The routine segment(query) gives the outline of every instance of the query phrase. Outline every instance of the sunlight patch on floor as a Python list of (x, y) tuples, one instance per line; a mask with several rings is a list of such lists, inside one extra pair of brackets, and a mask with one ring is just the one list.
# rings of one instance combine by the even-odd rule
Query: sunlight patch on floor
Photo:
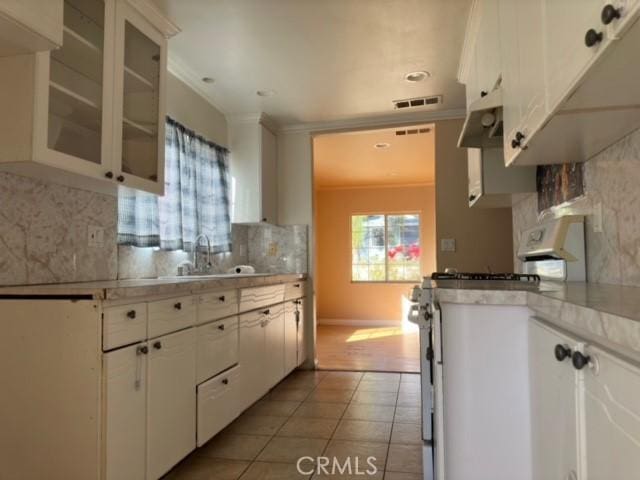
[(401, 327), (382, 327), (380, 328), (369, 328), (356, 330), (355, 332), (348, 337), (347, 342), (355, 342), (368, 340), (388, 337), (395, 336), (401, 336), (405, 333)]

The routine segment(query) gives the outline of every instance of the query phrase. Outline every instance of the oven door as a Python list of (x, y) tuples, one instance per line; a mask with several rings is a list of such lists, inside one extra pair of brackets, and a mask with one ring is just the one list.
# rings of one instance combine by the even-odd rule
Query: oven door
[(442, 343), (442, 322), (441, 311), (437, 302), (433, 304), (432, 313), (431, 328), (433, 351), (433, 415), (433, 439), (432, 439), (435, 480), (445, 480), (444, 443), (444, 408), (443, 385), (443, 366)]
[[(420, 353), (421, 363), (420, 367), (421, 375), (421, 394), (422, 416), (422, 437), (425, 442), (432, 442), (433, 438), (433, 343), (433, 339), (431, 322), (426, 320), (420, 323)], [(421, 309), (422, 319), (427, 310)]]

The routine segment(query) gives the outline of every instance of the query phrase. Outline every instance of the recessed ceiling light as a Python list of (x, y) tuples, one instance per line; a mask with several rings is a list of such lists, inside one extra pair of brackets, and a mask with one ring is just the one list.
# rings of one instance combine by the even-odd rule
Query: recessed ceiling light
[(276, 91), (275, 90), (267, 89), (265, 90), (260, 90), (256, 91), (256, 93), (258, 96), (265, 97), (270, 97), (276, 95)]
[(208, 83), (211, 84), (215, 82), (215, 79), (211, 77), (203, 77), (202, 80), (204, 83)]
[(385, 142), (382, 142), (374, 144), (374, 148), (379, 149), (385, 149), (390, 147), (390, 143)]
[(406, 74), (404, 78), (408, 82), (414, 83), (422, 81), (429, 77), (430, 77), (430, 73), (426, 71), (414, 71), (416, 72), (411, 72)]

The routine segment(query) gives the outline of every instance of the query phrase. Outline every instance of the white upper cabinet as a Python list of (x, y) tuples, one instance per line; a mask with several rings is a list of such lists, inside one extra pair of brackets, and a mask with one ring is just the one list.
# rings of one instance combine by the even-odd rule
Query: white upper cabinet
[(230, 135), (231, 151), (230, 170), (233, 184), (232, 213), (232, 223), (252, 223), (265, 222), (277, 225), (277, 155), (276, 136), (263, 123), (263, 116), (252, 118), (232, 119), (230, 126)]
[(544, 8), (545, 42), (544, 55), (547, 72), (547, 94), (549, 105), (552, 109), (575, 84), (596, 54), (608, 40), (605, 34), (600, 18), (604, 0), (544, 0)]
[(499, 21), (501, 53), (504, 136), (504, 147), (505, 163), (509, 165), (544, 121), (547, 111), (546, 106), (543, 45), (543, 0), (500, 0)]
[[(160, 21), (163, 17), (142, 12), (124, 0), (64, 0), (63, 46), (59, 49), (38, 54), (0, 58), (0, 68), (4, 72), (0, 81), (0, 106), (15, 113), (0, 121), (0, 168), (50, 180), (80, 188), (115, 193), (119, 184), (159, 194), (164, 191), (164, 90), (166, 71), (166, 36), (176, 32)], [(154, 25), (146, 18), (154, 18)]]
[(499, 9), (498, 0), (485, 0), (479, 6), (481, 9), (480, 15), (481, 15), (477, 39), (475, 44), (476, 60), (475, 70), (477, 78), (476, 83), (477, 94), (474, 99), (484, 95), (492, 90), (500, 77), (501, 71), (500, 43), (499, 32)]
[(0, 57), (50, 50), (60, 47), (63, 41), (62, 16), (63, 12), (63, 0), (0, 0)]

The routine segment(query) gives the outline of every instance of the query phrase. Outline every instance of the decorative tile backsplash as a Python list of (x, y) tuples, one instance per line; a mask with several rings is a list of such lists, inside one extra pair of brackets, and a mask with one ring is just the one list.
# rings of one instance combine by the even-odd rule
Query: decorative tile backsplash
[[(265, 224), (255, 225), (233, 224), (232, 229), (232, 238), (233, 252), (212, 256), (213, 273), (224, 273), (233, 266), (248, 264), (254, 266), (259, 273), (307, 273), (307, 226), (288, 226), (282, 227)], [(170, 252), (151, 249), (119, 246), (119, 278), (153, 278), (159, 276), (171, 276), (176, 275), (178, 263), (191, 259), (191, 254), (183, 251)], [(204, 255), (201, 251), (198, 255)]]
[[(608, 148), (584, 164), (585, 199), (578, 200), (592, 209), (602, 207), (602, 232), (595, 232), (593, 216), (587, 214), (586, 223), (587, 272), (590, 282), (640, 286), (640, 196), (637, 189), (640, 184), (640, 129)], [(538, 223), (537, 198), (535, 193), (523, 197), (513, 206), (514, 248), (517, 253), (520, 232)], [(520, 263), (514, 259), (517, 270)]]
[[(7, 173), (0, 173), (0, 285), (50, 283), (112, 279), (117, 278), (116, 218), (117, 202), (115, 197), (70, 188)], [(104, 234), (101, 246), (89, 246), (88, 231), (89, 226), (101, 228)]]
[[(191, 258), (190, 254), (183, 251), (172, 252), (158, 251), (151, 248), (117, 247), (116, 242), (117, 218), (117, 199), (113, 196), (75, 189), (25, 177), (0, 172), (0, 285), (12, 285), (140, 278), (176, 275), (178, 263)], [(238, 264), (254, 265), (259, 273), (304, 273), (308, 271), (307, 250), (307, 226), (280, 226), (262, 225), (233, 225), (232, 232), (233, 253), (213, 255), (214, 273), (221, 273)], [(90, 227), (98, 227), (104, 233), (101, 245), (89, 246), (88, 236)]]

